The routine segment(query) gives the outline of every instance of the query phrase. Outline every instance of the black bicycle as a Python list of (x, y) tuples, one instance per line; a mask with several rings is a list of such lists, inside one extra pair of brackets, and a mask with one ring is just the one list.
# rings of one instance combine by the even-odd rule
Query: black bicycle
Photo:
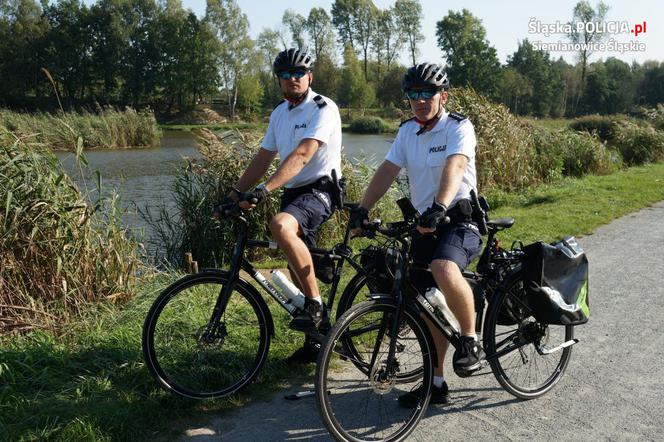
[[(266, 360), (275, 330), (272, 316), (267, 304), (257, 289), (241, 276), (240, 271), (244, 270), (264, 291), (294, 317), (298, 311), (294, 304), (271, 282), (255, 269), (245, 256), (247, 247), (277, 248), (276, 242), (250, 239), (247, 220), (236, 204), (228, 207), (223, 216), (234, 221), (238, 231), (229, 270), (204, 269), (198, 273), (186, 276), (173, 283), (160, 294), (151, 307), (144, 322), (142, 340), (144, 359), (149, 370), (163, 388), (184, 397), (198, 399), (217, 398), (233, 394), (249, 384), (255, 379)], [(350, 232), (347, 226), (343, 241), (330, 249), (310, 248), (311, 253), (331, 264), (332, 274), (326, 305), (328, 313), (332, 309), (344, 264), (347, 260), (356, 272), (341, 295), (336, 312), (337, 319), (359, 299), (364, 299), (377, 289), (369, 275), (373, 273), (371, 265), (360, 261), (349, 247)], [(331, 325), (327, 316), (317, 335), (311, 337), (320, 341)], [(347, 354), (355, 354), (352, 341), (347, 341)], [(343, 204), (344, 209), (351, 210), (357, 204)]]
[[(427, 301), (424, 294), (428, 287), (435, 287), (435, 282), (427, 267), (411, 262), (410, 251), (412, 236), (416, 235), (417, 213), (408, 200), (399, 200), (405, 221), (389, 224), (386, 229), (375, 225), (374, 230), (392, 240), (396, 253), (392, 265), (394, 282), (390, 293), (372, 294), (370, 300), (357, 304), (344, 313), (331, 330), (319, 356), (315, 381), (317, 403), (321, 417), (328, 430), (337, 440), (352, 441), (378, 440), (391, 441), (403, 440), (412, 432), (426, 411), (430, 399), (433, 368), (438, 359), (431, 334), (424, 320), (428, 319), (457, 349), (460, 335), (445, 317)], [(504, 389), (520, 399), (532, 399), (545, 394), (561, 379), (571, 357), (571, 346), (579, 341), (573, 338), (573, 326), (556, 326), (537, 322), (526, 301), (521, 266), (523, 257), (522, 246), (518, 241), (508, 250), (501, 248), (495, 234), (512, 226), (514, 222), (512, 218), (487, 221), (488, 238), (475, 272), (463, 272), (473, 289), (476, 309), (476, 333), (481, 336), (488, 362), (496, 378)], [(396, 398), (422, 384), (418, 405), (411, 409), (401, 408)], [(354, 354), (348, 354), (345, 342), (353, 342)]]

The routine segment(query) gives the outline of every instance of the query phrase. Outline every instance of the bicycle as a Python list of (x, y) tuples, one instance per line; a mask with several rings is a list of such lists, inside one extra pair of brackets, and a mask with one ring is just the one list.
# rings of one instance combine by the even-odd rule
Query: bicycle
[[(453, 347), (459, 347), (460, 335), (445, 317), (429, 303), (423, 294), (427, 287), (437, 287), (428, 267), (412, 263), (410, 257), (411, 238), (416, 232), (418, 214), (407, 199), (398, 201), (404, 215), (403, 221), (372, 229), (393, 240), (399, 251), (394, 267), (394, 282), (390, 293), (372, 294), (370, 300), (357, 304), (344, 313), (328, 334), (328, 338), (319, 355), (315, 379), (316, 401), (322, 419), (330, 434), (338, 440), (351, 441), (377, 440), (394, 441), (403, 440), (412, 432), (425, 413), (431, 395), (433, 367), (439, 359), (425, 318), (448, 339)], [(475, 272), (462, 272), (473, 288), (476, 310), (476, 334), (482, 335), (487, 361), (500, 385), (511, 394), (522, 399), (533, 399), (546, 393), (560, 380), (570, 360), (572, 346), (579, 341), (573, 337), (573, 326), (551, 326), (537, 322), (526, 302), (521, 270), (522, 244), (516, 241), (508, 251), (500, 246), (495, 234), (514, 225), (513, 218), (486, 221), (488, 237)], [(411, 409), (400, 408), (397, 397), (415, 389), (420, 383), (423, 387), (417, 405)], [(342, 343), (352, 338), (357, 356), (349, 356)], [(404, 366), (410, 376), (403, 376)]]
[[(238, 229), (235, 245), (228, 270), (204, 269), (195, 274), (185, 276), (168, 286), (155, 300), (145, 319), (142, 336), (143, 355), (146, 365), (161, 387), (186, 398), (209, 399), (224, 397), (237, 392), (255, 380), (266, 360), (275, 330), (273, 319), (267, 304), (257, 289), (239, 275), (243, 269), (268, 295), (293, 316), (299, 311), (285, 295), (252, 266), (245, 256), (246, 247), (268, 248), (277, 249), (275, 242), (249, 238), (247, 219), (236, 204), (226, 208), (224, 216), (233, 219)], [(362, 291), (372, 292), (371, 269), (358, 263), (349, 246), (350, 231), (347, 226), (343, 241), (330, 249), (310, 248), (311, 252), (331, 260), (333, 264), (333, 275), (326, 302), (327, 312), (332, 310), (344, 262), (348, 262), (356, 272), (342, 293), (337, 308), (337, 318), (352, 305)], [(320, 342), (331, 325), (327, 315), (317, 334), (309, 336)], [(343, 203), (344, 210), (351, 210), (357, 204)]]

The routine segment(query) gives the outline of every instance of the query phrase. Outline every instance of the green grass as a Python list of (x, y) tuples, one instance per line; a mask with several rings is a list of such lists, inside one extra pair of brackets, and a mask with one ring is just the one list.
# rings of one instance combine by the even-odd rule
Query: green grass
[(39, 332), (17, 337), (5, 336), (0, 342), (0, 440), (170, 440), (181, 428), (178, 419), (204, 419), (221, 410), (232, 409), (284, 387), (288, 383), (313, 374), (313, 366), (297, 367), (288, 366), (282, 361), (303, 342), (301, 334), (288, 330), (287, 314), (274, 303), (270, 303), (276, 329), (267, 364), (256, 383), (243, 393), (224, 400), (201, 402), (181, 399), (158, 388), (144, 365), (141, 350), (141, 332), (143, 321), (150, 306), (160, 291), (180, 275), (163, 275), (143, 284), (137, 297), (123, 309), (89, 313), (88, 319), (71, 327), (69, 332), (60, 336)]
[[(142, 322), (150, 305), (161, 290), (179, 276), (170, 274), (143, 281), (136, 297), (122, 309), (89, 312), (86, 319), (69, 327), (66, 334), (57, 336), (44, 332), (37, 332), (18, 337), (6, 336), (0, 340), (0, 440), (166, 440), (174, 438), (193, 420), (207, 421), (220, 411), (234, 409), (252, 400), (263, 398), (292, 382), (311, 377), (314, 365), (292, 368), (282, 361), (301, 344), (301, 335), (287, 329), (288, 318), (284, 311), (270, 302), (276, 329), (268, 361), (257, 382), (240, 395), (224, 400), (201, 402), (180, 399), (159, 389), (144, 367), (140, 345)], [(500, 235), (505, 246), (518, 237), (526, 243), (539, 239), (550, 241), (569, 234), (582, 236), (615, 218), (664, 199), (664, 164), (651, 164), (604, 176), (590, 176), (580, 179), (566, 179), (555, 185), (543, 186), (518, 194), (489, 194), (489, 200), (496, 208), (492, 217), (511, 216), (517, 221), (514, 227)], [(356, 251), (360, 243), (352, 243)]]
[(501, 234), (505, 242), (519, 239), (526, 243), (538, 240), (551, 241), (567, 235), (580, 236), (590, 234), (598, 227), (614, 219), (647, 206), (664, 199), (664, 163), (657, 163), (644, 166), (630, 168), (613, 174), (601, 176), (592, 175), (579, 179), (566, 178), (554, 185), (541, 186), (532, 190), (518, 194), (501, 194), (489, 195), (489, 203), (498, 208), (490, 213), (492, 217), (513, 217), (516, 221), (514, 227)]

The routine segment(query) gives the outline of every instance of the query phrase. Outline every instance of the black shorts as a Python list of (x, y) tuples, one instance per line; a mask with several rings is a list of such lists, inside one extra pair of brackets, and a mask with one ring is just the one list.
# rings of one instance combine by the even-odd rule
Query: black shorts
[(328, 219), (334, 211), (332, 205), (329, 193), (316, 189), (312, 189), (304, 193), (284, 191), (281, 201), (280, 211), (291, 214), (297, 221), (304, 234), (303, 239), (307, 246), (312, 247), (316, 246), (315, 237), (316, 232), (320, 225)]
[(442, 226), (438, 228), (434, 234), (418, 236), (414, 238), (411, 250), (414, 261), (424, 264), (430, 264), (433, 260), (440, 259), (448, 260), (456, 263), (462, 271), (481, 253), (482, 239), (477, 226), (473, 223), (456, 223)]

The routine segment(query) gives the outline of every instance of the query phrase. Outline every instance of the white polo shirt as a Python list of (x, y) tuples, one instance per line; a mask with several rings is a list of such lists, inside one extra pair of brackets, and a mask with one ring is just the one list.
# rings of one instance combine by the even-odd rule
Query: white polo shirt
[(322, 143), (311, 159), (298, 174), (284, 186), (288, 188), (298, 187), (311, 183), (324, 176), (331, 176), (331, 170), (336, 169), (338, 178), (341, 178), (341, 121), (338, 107), (331, 99), (321, 96), (326, 104), (321, 107), (314, 99), (318, 94), (310, 89), (304, 100), (294, 108), (290, 109), (287, 101), (282, 102), (271, 113), (268, 128), (261, 145), (266, 150), (277, 151), (282, 161), (292, 153), (304, 138), (316, 139)]
[(476, 187), (475, 151), (476, 143), (475, 131), (471, 122), (467, 119), (459, 121), (449, 116), (448, 112), (444, 111), (436, 125), (429, 131), (416, 135), (421, 126), (414, 120), (409, 120), (402, 125), (386, 157), (387, 160), (401, 168), (406, 168), (410, 188), (411, 200), (416, 208), (422, 213), (431, 206), (440, 186), (443, 168), (448, 157), (455, 154), (465, 155), (469, 160), (458, 192), (450, 205), (451, 208), (459, 199), (470, 198), (470, 190)]

